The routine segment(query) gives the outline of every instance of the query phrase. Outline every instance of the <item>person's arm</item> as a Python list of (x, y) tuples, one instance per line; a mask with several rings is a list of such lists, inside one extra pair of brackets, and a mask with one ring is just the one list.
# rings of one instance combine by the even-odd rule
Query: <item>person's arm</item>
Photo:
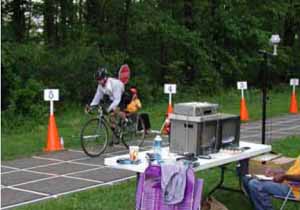
[(300, 174), (295, 175), (281, 174), (279, 175), (275, 175), (273, 180), (276, 182), (283, 182), (284, 180), (289, 181), (299, 181), (300, 183)]
[(271, 177), (273, 177), (277, 175), (282, 175), (286, 173), (287, 172), (282, 169), (278, 169), (268, 168), (265, 170), (265, 175)]
[(113, 94), (113, 100), (107, 111), (109, 112), (115, 110), (116, 108), (119, 104), (121, 100), (122, 95), (124, 90), (124, 87), (120, 84), (118, 84), (113, 87), (112, 96)]
[(101, 89), (100, 85), (99, 84), (93, 99), (91, 103), (90, 102), (90, 106), (94, 106), (98, 105), (100, 101), (103, 97), (103, 95), (104, 95), (102, 90)]
[(136, 101), (136, 105), (138, 109), (141, 109), (142, 107), (142, 105), (139, 99), (137, 97)]

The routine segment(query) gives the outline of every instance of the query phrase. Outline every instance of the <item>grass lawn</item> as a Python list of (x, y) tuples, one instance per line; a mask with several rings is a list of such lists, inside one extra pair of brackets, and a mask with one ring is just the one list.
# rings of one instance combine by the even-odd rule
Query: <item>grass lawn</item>
[[(30, 210), (34, 209), (45, 210), (54, 210), (58, 209), (71, 210), (75, 209), (88, 210), (130, 210), (135, 208), (135, 180), (131, 180), (126, 182), (112, 186), (98, 188), (65, 196), (50, 200), (40, 202), (40, 203), (28, 205), (27, 206), (16, 208), (20, 210)], [(226, 191), (217, 191), (214, 195), (216, 198), (227, 206), (229, 210), (252, 210), (251, 206), (246, 197), (238, 193), (234, 193)], [(295, 157), (299, 155), (300, 147), (300, 136), (290, 137), (272, 144), (273, 151), (292, 157)], [(206, 195), (217, 182), (219, 175), (219, 169), (212, 169), (203, 171), (197, 173), (198, 177), (204, 178), (205, 182), (204, 189)], [(227, 186), (237, 186), (236, 176), (232, 173), (227, 173), (226, 175), (225, 182)], [(286, 208), (286, 210), (300, 210), (300, 203), (289, 203)], [(274, 200), (275, 209), (279, 209), (280, 205), (282, 201)]]
[[(41, 153), (46, 144), (46, 140), (48, 117), (46, 112), (42, 125), (29, 121), (25, 121), (23, 126), (16, 128), (7, 128), (3, 127), (1, 135), (2, 139), (1, 144), (2, 149), (1, 156), (2, 160), (9, 160), (21, 157), (30, 156), (36, 154)], [(83, 124), (90, 116), (84, 114), (83, 110), (83, 106), (71, 106), (67, 108), (59, 109), (56, 113), (56, 121), (59, 131), (60, 136), (64, 137), (65, 147), (68, 148), (73, 148), (80, 147), (80, 142), (79, 138), (80, 130)], [(212, 96), (201, 96), (196, 93), (189, 93), (179, 94), (174, 96), (174, 103), (193, 101), (206, 101), (219, 104), (219, 111), (222, 112), (235, 114), (239, 114), (240, 92), (236, 90), (232, 90), (225, 93)], [(279, 91), (270, 91), (267, 112), (267, 117), (282, 115), (288, 114), (289, 100), (290, 90), (288, 89)], [(167, 102), (168, 98), (166, 94), (165, 98), (164, 98), (151, 104), (143, 104), (143, 112), (147, 112), (150, 114), (152, 129), (160, 129), (165, 116), (164, 117), (167, 107)], [(247, 100), (247, 104), (251, 120), (258, 120), (261, 116), (261, 94), (259, 90), (249, 90), (244, 94)]]

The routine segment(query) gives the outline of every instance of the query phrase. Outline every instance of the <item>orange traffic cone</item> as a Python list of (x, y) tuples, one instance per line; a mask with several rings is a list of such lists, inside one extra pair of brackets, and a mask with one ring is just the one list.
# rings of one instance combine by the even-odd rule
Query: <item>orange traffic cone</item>
[(172, 104), (168, 104), (168, 106), (166, 114), (167, 116), (171, 113), (173, 113), (173, 111)]
[(163, 134), (168, 135), (170, 132), (170, 114), (174, 112), (173, 111), (172, 104), (169, 104), (167, 109), (165, 123), (164, 121), (162, 132)]
[(43, 151), (49, 152), (62, 150), (64, 149), (60, 142), (59, 135), (55, 120), (54, 114), (50, 114), (49, 121), (48, 129), (47, 142), (47, 147), (43, 149), (45, 150)]
[(299, 113), (298, 112), (298, 108), (297, 101), (296, 93), (294, 91), (291, 95), (290, 106), (290, 113), (295, 114)]
[(246, 104), (246, 102), (245, 98), (241, 98), (240, 103), (240, 117), (241, 121), (248, 121), (249, 119), (248, 112)]

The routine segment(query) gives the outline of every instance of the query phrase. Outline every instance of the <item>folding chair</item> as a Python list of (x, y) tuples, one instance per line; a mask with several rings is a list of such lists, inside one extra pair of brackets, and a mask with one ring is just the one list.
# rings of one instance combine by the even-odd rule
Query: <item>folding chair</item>
[(178, 204), (170, 205), (165, 204), (162, 197), (161, 182), (161, 167), (157, 165), (150, 165), (145, 171), (145, 172), (139, 175), (137, 186), (136, 197), (136, 210), (178, 210), (176, 209), (185, 210), (197, 210), (201, 209), (201, 203), (203, 184), (203, 179), (196, 179), (193, 169), (189, 168), (187, 172), (187, 180), (185, 193), (185, 197), (182, 202)]
[[(290, 189), (286, 196), (285, 197), (281, 196), (274, 196), (274, 198), (278, 199), (282, 199), (284, 200), (280, 208), (280, 210), (284, 210), (285, 207), (288, 201), (296, 202), (300, 202), (300, 200), (294, 199), (296, 198), (291, 198), (290, 196), (292, 193), (292, 188), (290, 188)], [(290, 185), (300, 187), (300, 182), (290, 182), (289, 181)]]

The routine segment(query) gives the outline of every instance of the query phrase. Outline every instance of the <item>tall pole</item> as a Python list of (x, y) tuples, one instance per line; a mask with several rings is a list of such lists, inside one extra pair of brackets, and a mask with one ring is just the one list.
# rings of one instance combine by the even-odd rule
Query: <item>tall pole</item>
[(262, 64), (261, 66), (262, 76), (262, 83), (263, 81), (262, 88), (262, 144), (265, 144), (266, 132), (265, 133), (266, 123), (266, 113), (267, 95), (267, 87), (268, 63), (268, 57), (267, 53), (264, 53), (264, 61), (265, 65)]
[(273, 34), (270, 39), (270, 42), (273, 46), (273, 53), (269, 53), (269, 52), (263, 50), (259, 50), (259, 54), (263, 54), (264, 60), (264, 64), (266, 65), (261, 64), (262, 82), (262, 144), (265, 144), (265, 140), (266, 134), (265, 130), (266, 124), (266, 111), (267, 97), (267, 93), (268, 75), (269, 61), (269, 57), (272, 57), (277, 56), (277, 46), (280, 42), (280, 38), (278, 34)]

